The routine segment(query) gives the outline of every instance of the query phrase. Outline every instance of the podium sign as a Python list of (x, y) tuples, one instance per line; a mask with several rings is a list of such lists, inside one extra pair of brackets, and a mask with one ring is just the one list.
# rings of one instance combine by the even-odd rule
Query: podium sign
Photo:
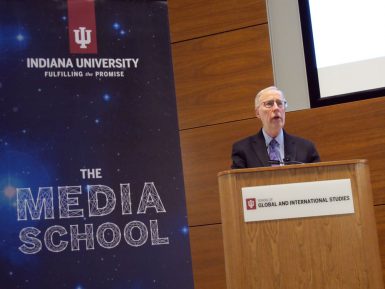
[(284, 184), (264, 186), (244, 187), (242, 191), (244, 214), (244, 218), (245, 222), (283, 219), (331, 215), (336, 215), (354, 213), (354, 207), (350, 179), (343, 179), (341, 180), (333, 180)]

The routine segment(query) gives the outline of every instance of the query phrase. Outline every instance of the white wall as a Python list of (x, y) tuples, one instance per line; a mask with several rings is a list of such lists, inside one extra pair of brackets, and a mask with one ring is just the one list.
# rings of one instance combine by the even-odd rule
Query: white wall
[(272, 59), (275, 85), (283, 91), (289, 104), (288, 111), (292, 111), (310, 108), (310, 103), (307, 82), (305, 61), (303, 49), (298, 1), (296, 0), (266, 0), (270, 38), (270, 44), (272, 52)]

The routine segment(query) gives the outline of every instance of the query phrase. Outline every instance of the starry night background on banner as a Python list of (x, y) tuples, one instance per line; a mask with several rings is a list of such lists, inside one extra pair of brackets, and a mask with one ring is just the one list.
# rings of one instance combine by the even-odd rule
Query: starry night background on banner
[[(23, 288), (27, 289), (56, 288), (84, 289), (99, 288), (117, 289), (162, 288), (193, 289), (182, 170), (180, 152), (174, 87), (173, 82), (166, 1), (95, 1), (98, 55), (69, 55), (67, 1), (0, 0), (0, 287), (6, 289)], [(101, 223), (110, 222), (117, 224), (122, 231), (126, 223), (137, 219), (148, 226), (151, 219), (158, 220), (160, 237), (168, 237), (170, 245), (151, 246), (151, 238), (141, 247), (130, 247), (123, 238), (118, 246), (112, 249), (101, 248), (95, 239), (95, 249), (86, 251), (84, 241), (80, 241), (80, 251), (71, 251), (70, 245), (61, 253), (51, 253), (44, 247), (36, 255), (25, 255), (17, 248), (22, 245), (18, 235), (21, 229), (30, 226), (38, 228), (41, 232), (37, 239), (43, 240), (44, 232), (49, 226), (60, 225), (69, 230), (70, 224), (77, 224), (82, 232), (86, 223), (94, 224), (94, 232)], [(26, 69), (26, 57), (41, 58), (73, 58), (77, 57), (118, 58), (140, 58), (138, 69), (125, 69), (123, 78), (45, 78), (42, 69)], [(30, 188), (35, 198), (39, 187), (54, 187), (54, 220), (38, 220), (17, 221), (16, 188)], [(87, 185), (100, 184), (112, 187), (117, 197), (116, 209), (111, 214), (101, 217), (88, 217)], [(77, 208), (84, 209), (84, 218), (58, 219), (57, 186), (82, 186), (82, 191)], [(154, 182), (167, 213), (158, 213), (149, 207), (146, 214), (137, 215), (136, 211), (145, 182)], [(122, 215), (120, 208), (120, 183), (130, 183), (133, 215)], [(79, 171), (84, 168), (101, 168), (103, 179), (83, 180)], [(70, 236), (60, 237), (68, 242)]]

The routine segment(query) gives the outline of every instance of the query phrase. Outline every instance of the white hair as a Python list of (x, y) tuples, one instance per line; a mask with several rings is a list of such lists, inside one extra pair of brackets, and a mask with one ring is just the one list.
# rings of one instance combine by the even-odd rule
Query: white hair
[(260, 103), (260, 97), (264, 94), (269, 91), (274, 91), (279, 92), (282, 96), (284, 100), (285, 98), (285, 97), (282, 91), (277, 88), (278, 87), (272, 86), (268, 86), (270, 87), (265, 88), (258, 92), (255, 98), (255, 109), (257, 109), (259, 107)]

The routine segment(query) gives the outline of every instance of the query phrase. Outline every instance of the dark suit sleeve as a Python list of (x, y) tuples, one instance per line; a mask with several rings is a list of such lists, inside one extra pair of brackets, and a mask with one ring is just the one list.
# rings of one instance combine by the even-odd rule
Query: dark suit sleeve
[(311, 141), (302, 139), (303, 141), (302, 145), (298, 147), (297, 152), (298, 157), (302, 159), (298, 161), (300, 161), (305, 163), (309, 163), (320, 162), (320, 157), (317, 150), (315, 146)]
[(246, 159), (244, 151), (241, 149), (239, 143), (235, 143), (232, 148), (232, 162), (231, 169), (235, 169), (246, 168)]
[(310, 151), (310, 160), (309, 162), (311, 163), (316, 162), (320, 162), (321, 160), (317, 150), (314, 144), (312, 143), (311, 142), (312, 148)]
[(302, 163), (308, 163), (321, 162), (320, 157), (314, 144), (309, 140), (299, 137), (291, 135), (285, 133), (285, 157), (291, 161)]

